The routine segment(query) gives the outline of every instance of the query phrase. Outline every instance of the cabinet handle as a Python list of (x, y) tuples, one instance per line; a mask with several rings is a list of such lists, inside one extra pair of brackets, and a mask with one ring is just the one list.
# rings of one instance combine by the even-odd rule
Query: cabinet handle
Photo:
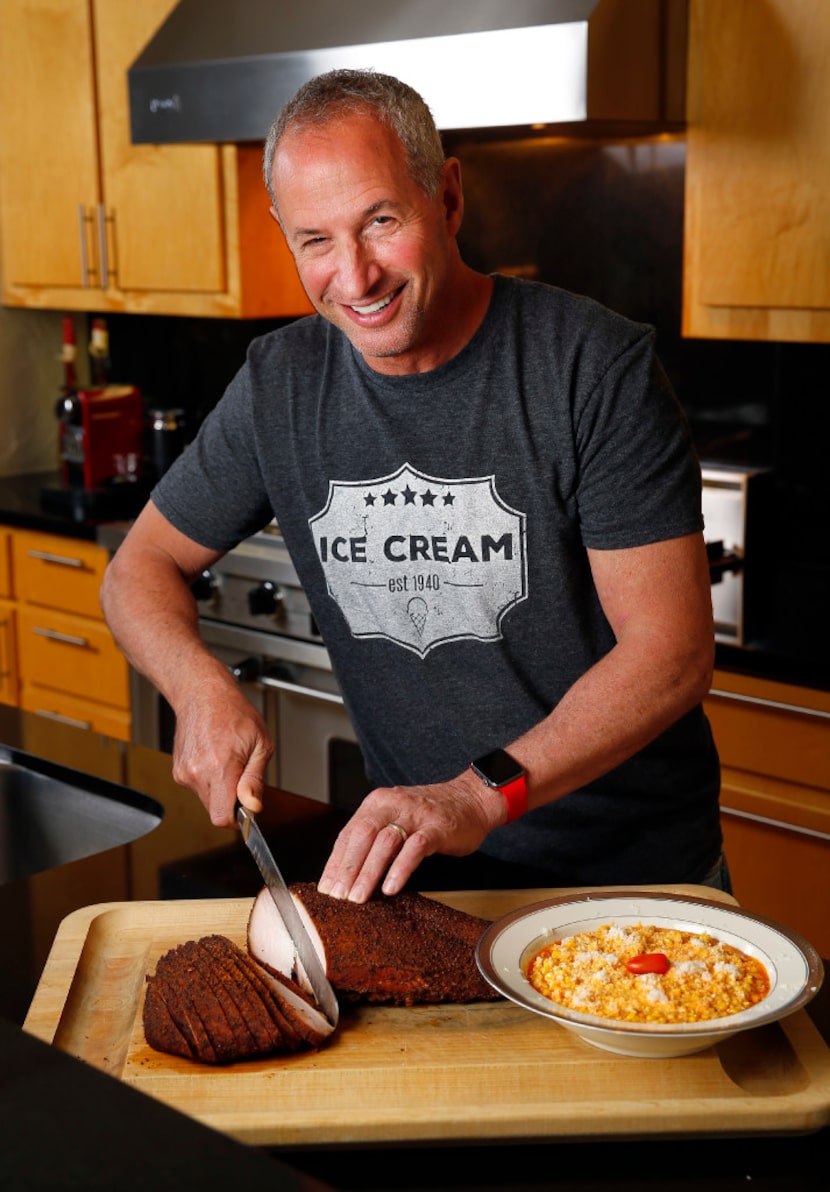
[(752, 704), (765, 708), (783, 711), (807, 717), (830, 720), (830, 712), (822, 710), (759, 697), (712, 688), (708, 696), (744, 703)]
[(97, 206), (97, 216), (101, 280), (100, 284), (103, 289), (107, 289), (109, 282), (109, 275), (106, 218), (104, 204), (100, 203)]
[(810, 829), (787, 822), (732, 808), (722, 805), (721, 812), (725, 814), (784, 830), (794, 834), (830, 841), (830, 834), (814, 829)]
[(27, 553), (30, 558), (38, 559), (45, 562), (79, 569), (84, 567), (84, 560), (76, 557), (68, 557), (37, 550), (29, 550)]
[(342, 706), (344, 702), (342, 696), (291, 682), (291, 681), (278, 679), (270, 676), (262, 676), (259, 681), (263, 687), (282, 690), (292, 694), (305, 696), (321, 702), (328, 702)]
[(46, 637), (48, 639), (62, 643), (85, 648), (89, 647), (89, 640), (85, 638), (66, 634), (56, 631), (36, 626), (31, 630), (34, 634)]
[(67, 725), (87, 730), (91, 729), (92, 725), (91, 721), (83, 721), (43, 709), (36, 709), (35, 714), (42, 717)]
[(86, 228), (87, 217), (85, 208), (83, 204), (79, 204), (78, 210), (79, 224), (79, 236), (81, 271), (82, 287), (89, 288), (89, 269), (87, 249)]

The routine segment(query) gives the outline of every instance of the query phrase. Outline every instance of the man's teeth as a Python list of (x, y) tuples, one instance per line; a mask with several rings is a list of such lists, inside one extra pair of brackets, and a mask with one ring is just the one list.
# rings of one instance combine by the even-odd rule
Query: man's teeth
[(386, 307), (392, 300), (395, 295), (391, 294), (374, 303), (366, 306), (352, 306), (353, 310), (360, 315), (367, 315), (375, 313)]

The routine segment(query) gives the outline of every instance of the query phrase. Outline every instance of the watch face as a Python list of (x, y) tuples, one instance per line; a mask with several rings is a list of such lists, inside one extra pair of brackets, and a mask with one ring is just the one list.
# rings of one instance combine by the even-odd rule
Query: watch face
[(519, 778), (525, 773), (523, 767), (505, 751), (501, 749), (497, 749), (475, 760), (472, 764), (473, 770), (488, 784), (497, 787), (502, 787)]

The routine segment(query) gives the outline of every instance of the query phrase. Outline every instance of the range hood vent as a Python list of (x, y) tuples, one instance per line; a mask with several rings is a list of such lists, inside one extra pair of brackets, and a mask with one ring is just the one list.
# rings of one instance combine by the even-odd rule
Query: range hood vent
[(372, 68), (401, 77), (422, 93), (442, 131), (578, 123), (591, 120), (668, 125), (683, 121), (687, 0), (444, 0), (303, 0), (180, 0), (128, 73), (133, 143), (230, 142), (262, 141), (279, 109), (306, 79), (335, 67)]

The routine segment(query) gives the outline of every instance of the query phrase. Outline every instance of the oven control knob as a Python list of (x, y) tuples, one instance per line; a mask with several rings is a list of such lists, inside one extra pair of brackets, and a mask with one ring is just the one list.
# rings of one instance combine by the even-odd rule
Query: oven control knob
[(270, 581), (264, 581), (256, 587), (250, 590), (248, 594), (248, 602), (249, 610), (252, 615), (263, 615), (268, 616), (276, 614), (281, 608), (283, 600), (282, 594), (278, 586)]
[(252, 656), (243, 659), (229, 666), (229, 671), (236, 681), (241, 683), (250, 682), (255, 682), (260, 676), (262, 669), (260, 658)]
[(191, 591), (196, 601), (202, 603), (214, 599), (218, 591), (218, 582), (214, 573), (209, 569), (202, 572), (200, 576), (191, 584)]

